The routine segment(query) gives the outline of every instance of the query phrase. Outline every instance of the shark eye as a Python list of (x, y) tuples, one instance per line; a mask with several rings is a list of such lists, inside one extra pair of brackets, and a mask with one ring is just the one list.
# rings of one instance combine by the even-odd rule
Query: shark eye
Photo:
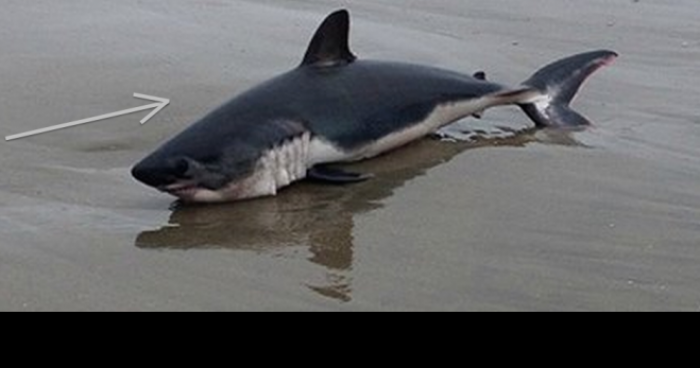
[(178, 178), (184, 178), (186, 179), (191, 178), (193, 165), (191, 161), (188, 158), (183, 157), (172, 160), (169, 165), (171, 174), (172, 175)]
[(175, 164), (174, 171), (175, 169), (175, 173), (181, 176), (185, 174), (189, 171), (189, 166), (190, 168), (189, 162), (185, 159), (179, 159)]

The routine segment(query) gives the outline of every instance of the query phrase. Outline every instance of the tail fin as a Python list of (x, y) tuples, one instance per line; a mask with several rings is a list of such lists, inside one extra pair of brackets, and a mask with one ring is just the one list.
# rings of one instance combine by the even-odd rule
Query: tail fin
[(599, 69), (610, 64), (618, 57), (617, 53), (610, 51), (597, 51), (574, 56), (558, 61), (543, 68), (522, 85), (536, 89), (543, 95), (538, 101), (519, 104), (525, 112), (535, 123), (537, 127), (573, 127), (591, 125), (586, 118), (570, 108), (570, 104), (586, 80)]

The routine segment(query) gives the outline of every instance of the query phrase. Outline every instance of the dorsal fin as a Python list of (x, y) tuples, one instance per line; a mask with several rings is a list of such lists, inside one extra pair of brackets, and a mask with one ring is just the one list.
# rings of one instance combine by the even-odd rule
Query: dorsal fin
[(316, 33), (312, 40), (303, 62), (302, 66), (312, 65), (317, 66), (335, 66), (348, 64), (354, 62), (357, 58), (351, 51), (349, 47), (350, 15), (347, 10), (341, 10), (332, 14), (325, 20)]

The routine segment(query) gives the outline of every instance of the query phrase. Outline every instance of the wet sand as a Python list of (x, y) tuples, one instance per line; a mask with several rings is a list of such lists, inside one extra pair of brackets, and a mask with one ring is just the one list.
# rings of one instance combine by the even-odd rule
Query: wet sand
[(612, 48), (624, 55), (615, 66), (595, 76), (576, 103), (577, 109), (596, 121), (596, 127), (580, 133), (528, 132), (528, 119), (517, 109), (492, 110), (482, 122), (465, 121), (449, 130), (453, 134), (474, 130), (505, 131), (505, 139), (478, 132), (479, 141), (455, 143), (427, 140), (357, 167), (378, 177), (368, 183), (340, 188), (301, 183), (273, 198), (224, 206), (172, 207), (172, 200), (135, 183), (128, 175), (130, 165), (208, 111), (255, 84), (297, 65), (316, 26), (326, 14), (347, 3), (338, 1), (129, 0), (120, 2), (76, 0), (70, 2), (9, 0), (0, 16), (2, 136), (138, 106), (134, 91), (173, 99), (173, 104), (143, 128), (137, 115), (0, 145), (0, 310), (578, 310), (700, 310), (700, 111), (696, 103), (700, 92), (700, 7), (695, 0), (653, 1), (586, 1), (542, 0), (537, 6), (517, 1), (353, 1), (353, 47), (360, 57), (418, 62), (468, 72), (485, 69), (493, 81), (516, 84), (542, 65), (563, 56), (593, 49)]

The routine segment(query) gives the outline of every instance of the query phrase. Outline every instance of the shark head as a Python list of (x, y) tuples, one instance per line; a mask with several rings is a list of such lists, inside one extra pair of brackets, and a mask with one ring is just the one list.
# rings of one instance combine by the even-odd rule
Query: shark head
[(132, 176), (142, 183), (179, 198), (187, 202), (214, 202), (219, 200), (223, 201), (225, 196), (231, 194), (229, 189), (233, 184), (242, 182), (253, 175), (255, 171), (262, 152), (258, 152), (245, 145), (236, 145), (232, 144), (228, 147), (213, 150), (207, 149), (193, 149), (191, 145), (183, 145), (181, 140), (177, 145), (171, 144), (167, 145), (146, 158), (136, 165), (132, 171)]
[(311, 135), (306, 133), (272, 145), (259, 146), (252, 142), (243, 142), (239, 140), (232, 140), (217, 149), (213, 147), (204, 147), (200, 150), (187, 150), (181, 142), (175, 145), (167, 145), (139, 163), (132, 169), (132, 174), (138, 181), (178, 198), (184, 202), (193, 203), (213, 203), (234, 201), (265, 196), (275, 195), (279, 189), (306, 177), (308, 150)]

